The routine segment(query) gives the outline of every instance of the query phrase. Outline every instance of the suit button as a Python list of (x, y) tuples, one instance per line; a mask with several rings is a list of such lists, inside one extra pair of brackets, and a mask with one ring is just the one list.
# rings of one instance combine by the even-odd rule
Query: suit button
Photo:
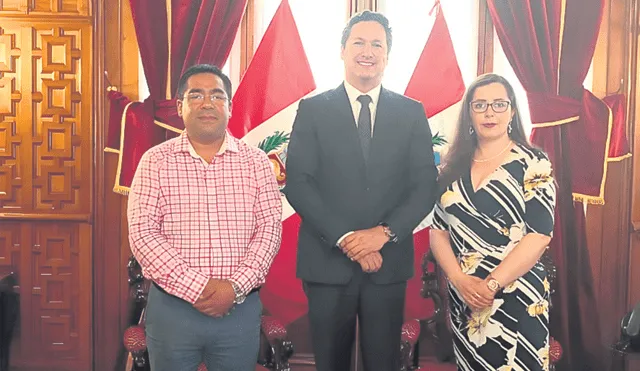
[(369, 186), (368, 188), (367, 186), (366, 191), (369, 192), (370, 190)]

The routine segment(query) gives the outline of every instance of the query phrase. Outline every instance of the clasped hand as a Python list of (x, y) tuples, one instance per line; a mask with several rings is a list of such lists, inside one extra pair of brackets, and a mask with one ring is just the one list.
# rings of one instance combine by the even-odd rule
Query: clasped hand
[(364, 272), (371, 273), (376, 272), (381, 268), (383, 260), (382, 256), (379, 251), (389, 239), (381, 227), (376, 227), (369, 229), (356, 231), (348, 236), (341, 242), (340, 246), (345, 255), (353, 261), (359, 262)]
[(480, 278), (462, 273), (450, 281), (453, 285), (462, 296), (466, 304), (474, 311), (478, 311), (492, 306), (495, 294), (496, 293), (489, 289), (486, 281)]
[(220, 318), (229, 313), (234, 304), (235, 297), (235, 293), (230, 281), (226, 280), (210, 279), (209, 280), (202, 293), (193, 306), (202, 313), (211, 317)]

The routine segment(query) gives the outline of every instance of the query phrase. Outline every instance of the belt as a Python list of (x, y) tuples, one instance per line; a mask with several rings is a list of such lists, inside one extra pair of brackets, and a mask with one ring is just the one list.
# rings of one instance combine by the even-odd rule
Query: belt
[[(169, 293), (161, 287), (154, 281), (152, 281), (153, 285), (161, 292), (168, 295), (172, 296), (176, 296)], [(261, 288), (261, 286), (253, 289), (245, 296), (247, 296), (251, 295), (251, 294), (259, 292)]]

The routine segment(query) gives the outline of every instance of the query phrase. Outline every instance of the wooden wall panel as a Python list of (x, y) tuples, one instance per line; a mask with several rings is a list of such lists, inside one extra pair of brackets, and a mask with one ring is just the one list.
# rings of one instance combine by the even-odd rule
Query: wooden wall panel
[(88, 223), (65, 222), (3, 222), (0, 231), (0, 251), (6, 251), (9, 246), (13, 261), (12, 266), (17, 267), (20, 301), (20, 321), (13, 339), (11, 365), (20, 369), (37, 370), (91, 370), (91, 227)]
[[(637, 1), (633, 1), (628, 16), (629, 21), (634, 27), (629, 30), (632, 37), (632, 46), (630, 55), (630, 59), (632, 68), (630, 72), (629, 77), (634, 88), (631, 96), (635, 104), (629, 108), (629, 112), (631, 119), (629, 131), (629, 135), (630, 141), (633, 147), (632, 170), (631, 205), (632, 210), (630, 223), (631, 229), (629, 259), (625, 264), (629, 270), (627, 308), (632, 308), (636, 303), (640, 302), (640, 151), (639, 147), (640, 143), (640, 126), (636, 120), (640, 115), (640, 105), (636, 102), (640, 102), (640, 76), (638, 73), (638, 62), (640, 59), (640, 3)], [(640, 360), (636, 360), (636, 365), (640, 370)]]
[(63, 14), (68, 15), (74, 15), (85, 16), (89, 15), (89, 8), (90, 0), (31, 0), (30, 14), (46, 14), (59, 15)]
[(20, 266), (21, 246), (22, 248), (21, 229), (19, 223), (11, 222), (4, 222), (2, 228), (0, 228), (0, 273), (16, 272)]
[[(590, 259), (594, 281), (594, 289), (598, 308), (603, 345), (612, 344), (620, 339), (620, 320), (629, 309), (629, 294), (633, 285), (629, 268), (640, 262), (640, 255), (633, 256), (630, 240), (631, 228), (633, 178), (632, 163), (637, 160), (638, 154), (635, 150), (634, 158), (609, 163), (605, 193), (605, 206), (589, 205), (586, 210), (587, 216), (587, 239)], [(634, 74), (637, 56), (632, 55), (632, 51), (637, 49), (637, 21), (631, 17), (632, 10), (638, 1), (626, 0), (606, 0), (602, 22), (593, 62), (593, 92), (599, 97), (619, 93), (626, 94), (628, 107), (627, 122), (627, 136), (633, 146), (633, 129), (636, 124), (634, 119), (636, 107), (637, 82)]]
[(34, 24), (29, 32), (35, 37), (32, 53), (31, 73), (34, 78), (32, 97), (32, 126), (34, 166), (32, 198), (34, 211), (39, 212), (72, 213), (90, 213), (91, 151), (91, 85), (82, 79), (91, 77), (91, 26), (86, 24), (66, 24), (61, 27), (53, 27), (49, 24)]
[(23, 21), (3, 20), (0, 39), (3, 44), (0, 69), (3, 73), (1, 83), (4, 94), (0, 95), (0, 183), (0, 207), (0, 211), (12, 214), (82, 214), (89, 218), (91, 199), (91, 113), (92, 101), (91, 85), (84, 80), (91, 74), (91, 25), (84, 23), (67, 23), (63, 26)]
[(0, 3), (0, 15), (26, 15), (49, 16), (89, 16), (91, 13), (91, 0), (2, 0)]
[(48, 362), (52, 360), (75, 360), (86, 367), (90, 367), (89, 351), (91, 327), (90, 321), (91, 311), (91, 292), (81, 288), (91, 282), (90, 272), (91, 256), (90, 232), (86, 225), (75, 223), (38, 223), (33, 225), (32, 234), (31, 262), (30, 293), (23, 291), (26, 297), (30, 296), (33, 322), (31, 331), (32, 339), (39, 339), (39, 344), (32, 342), (32, 346), (40, 350), (34, 358)]
[(80, 16), (89, 14), (89, 0), (34, 0), (15, 2), (4, 0), (0, 2), (0, 269), (10, 269), (17, 273), (20, 298), (20, 320), (14, 335), (11, 362), (12, 366), (30, 370), (89, 370), (92, 366), (91, 348), (92, 318), (91, 306), (92, 294), (92, 239), (91, 211), (93, 147), (91, 66), (93, 62), (92, 29), (90, 19)]
[(19, 14), (28, 12), (28, 6), (24, 0), (2, 0), (0, 3), (0, 15)]
[(23, 181), (28, 173), (27, 165), (23, 158), (25, 150), (22, 144), (22, 132), (18, 127), (18, 118), (22, 116), (22, 88), (24, 84), (21, 72), (24, 59), (20, 47), (22, 43), (22, 33), (20, 27), (16, 25), (1, 25), (0, 30), (0, 81), (0, 213), (4, 210), (16, 212), (23, 211), (26, 203), (24, 198)]
[[(131, 254), (127, 242), (126, 221), (125, 215), (127, 198), (112, 191), (115, 180), (118, 154), (103, 152), (108, 132), (108, 115), (109, 103), (106, 97), (106, 86), (110, 83), (132, 100), (138, 99), (138, 49), (129, 0), (105, 0), (96, 6), (96, 31), (97, 35), (95, 56), (96, 64), (96, 96), (101, 98), (96, 102), (95, 118), (97, 131), (96, 154), (96, 170), (95, 229), (94, 249), (95, 329), (94, 335), (95, 351), (95, 371), (110, 371), (124, 368), (125, 355), (122, 340), (123, 333), (129, 323), (129, 310), (130, 300), (127, 280), (126, 263)], [(105, 70), (108, 74), (108, 83), (104, 77)]]

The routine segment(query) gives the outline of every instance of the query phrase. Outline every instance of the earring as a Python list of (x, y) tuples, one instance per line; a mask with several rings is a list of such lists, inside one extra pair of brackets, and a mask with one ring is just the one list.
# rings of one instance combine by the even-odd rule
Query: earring
[(508, 125), (508, 134), (511, 134), (513, 129), (512, 126), (511, 121)]
[(473, 135), (475, 131), (474, 131), (473, 127), (469, 127), (469, 134), (472, 135)]

